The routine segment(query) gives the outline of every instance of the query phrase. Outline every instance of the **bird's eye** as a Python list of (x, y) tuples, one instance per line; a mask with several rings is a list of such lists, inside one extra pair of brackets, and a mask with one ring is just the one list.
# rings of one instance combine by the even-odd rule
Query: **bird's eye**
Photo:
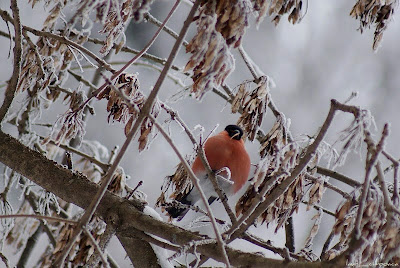
[(233, 134), (232, 132), (233, 135), (231, 135), (231, 139), (235, 139), (240, 140), (241, 132), (238, 130), (234, 130)]

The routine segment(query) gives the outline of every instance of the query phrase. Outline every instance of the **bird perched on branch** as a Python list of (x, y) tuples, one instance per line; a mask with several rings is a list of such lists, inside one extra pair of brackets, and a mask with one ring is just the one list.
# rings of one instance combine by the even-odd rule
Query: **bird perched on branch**
[[(239, 126), (233, 125), (228, 125), (224, 130), (218, 134), (207, 139), (204, 145), (204, 149), (207, 160), (212, 170), (216, 175), (217, 181), (220, 187), (225, 193), (228, 196), (233, 194), (240, 190), (247, 180), (251, 165), (249, 156), (245, 148), (243, 138), (243, 131)], [(218, 196), (211, 182), (208, 178), (208, 173), (202, 162), (200, 156), (197, 156), (192, 165), (192, 170), (199, 180), (201, 187), (205, 194), (209, 204), (215, 201)], [(175, 195), (175, 200), (186, 205), (193, 205), (201, 199), (199, 191), (194, 187), (184, 194)], [(185, 216), (189, 209), (181, 206), (175, 206), (166, 208), (169, 215), (173, 218), (177, 218), (180, 220)]]

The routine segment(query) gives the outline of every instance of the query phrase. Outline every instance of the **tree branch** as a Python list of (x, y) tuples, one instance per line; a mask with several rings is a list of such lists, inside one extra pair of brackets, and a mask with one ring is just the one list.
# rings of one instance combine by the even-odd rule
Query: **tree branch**
[(19, 9), (17, 4), (17, 0), (11, 0), (11, 7), (13, 14), (13, 18), (9, 17), (9, 22), (13, 23), (15, 32), (14, 44), (15, 42), (14, 51), (14, 58), (13, 73), (6, 89), (5, 93), (5, 97), (2, 105), (0, 109), (0, 124), (1, 124), (14, 98), (18, 83), (20, 75), (21, 69), (22, 45), (22, 30), (20, 22), (20, 18)]

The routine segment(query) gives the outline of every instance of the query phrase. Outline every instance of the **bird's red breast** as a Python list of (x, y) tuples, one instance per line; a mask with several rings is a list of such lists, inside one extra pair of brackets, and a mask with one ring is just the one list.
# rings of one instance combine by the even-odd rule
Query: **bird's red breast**
[[(250, 158), (244, 146), (244, 142), (242, 139), (238, 140), (230, 137), (227, 131), (224, 130), (218, 134), (208, 139), (207, 140), (204, 146), (206, 157), (212, 170), (216, 171), (226, 167), (230, 169), (231, 173), (231, 179), (234, 183), (234, 194), (246, 183), (250, 170)], [(197, 156), (192, 166), (192, 169), (196, 176), (202, 176), (206, 172), (200, 158)]]

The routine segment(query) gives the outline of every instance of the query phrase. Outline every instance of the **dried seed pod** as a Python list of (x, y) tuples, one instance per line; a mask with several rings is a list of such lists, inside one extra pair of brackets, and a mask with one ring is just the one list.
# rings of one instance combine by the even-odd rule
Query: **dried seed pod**
[[(188, 174), (182, 163), (179, 163), (176, 168), (174, 175), (167, 176), (161, 189), (161, 194), (158, 198), (156, 203), (156, 207), (161, 207), (164, 212), (165, 204), (169, 203), (169, 200), (179, 200), (188, 193), (190, 192), (193, 187), (192, 183), (188, 176)], [(193, 162), (194, 158), (193, 156), (186, 159), (189, 163)], [(168, 199), (165, 197), (168, 196)]]
[(276, 155), (278, 151), (288, 144), (287, 137), (286, 132), (287, 134), (285, 123), (286, 125), (286, 121), (283, 117), (279, 117), (272, 128), (271, 129), (260, 142), (261, 145), (259, 150), (260, 154), (260, 155), (263, 159), (266, 155)]
[(120, 167), (118, 167), (116, 171), (113, 173), (110, 185), (108, 186), (108, 190), (111, 192), (121, 196), (125, 188), (127, 175), (123, 172), (125, 171)]
[[(215, 11), (218, 17), (215, 29), (222, 34), (228, 46), (233, 45), (233, 47), (238, 47), (244, 34), (245, 30), (248, 26), (248, 15), (251, 8), (248, 1), (238, 0), (220, 0), (217, 4), (216, 10)], [(211, 1), (207, 1), (207, 5), (212, 5)]]
[[(97, 97), (100, 100), (104, 98), (108, 100), (107, 106), (107, 110), (109, 113), (108, 120), (112, 119), (116, 121), (125, 123), (129, 118), (131, 114), (136, 114), (134, 110), (129, 107), (125, 102), (125, 100), (121, 98), (119, 94), (113, 90), (111, 86), (107, 86), (104, 90), (99, 93)], [(138, 79), (137, 74), (133, 74), (123, 73), (115, 80), (114, 85), (116, 89), (123, 93), (126, 97), (128, 99), (140, 109), (143, 105), (145, 96), (139, 91), (140, 84)]]
[(309, 191), (309, 199), (307, 203), (307, 210), (309, 210), (310, 209), (312, 205), (320, 203), (322, 199), (324, 191), (325, 191), (324, 182), (322, 179), (320, 181), (316, 182), (313, 183), (313, 185)]
[(383, 33), (386, 29), (389, 23), (392, 19), (394, 13), (394, 9), (398, 4), (398, 0), (367, 1), (369, 0), (358, 0), (356, 4), (353, 7), (350, 13), (350, 16), (360, 20), (360, 25), (359, 29), (362, 34), (365, 28), (369, 28), (373, 24), (375, 24), (374, 40), (373, 45), (373, 50), (377, 50), (382, 39)]
[[(387, 234), (389, 238), (393, 227), (399, 229), (398, 219), (390, 222), (396, 225), (385, 224), (386, 213), (384, 205), (382, 192), (373, 184), (371, 184), (365, 203), (364, 209), (362, 213), (360, 228), (361, 235), (363, 239), (360, 240), (359, 250), (353, 253), (349, 258), (349, 262), (356, 262), (362, 264), (374, 263), (382, 261), (382, 249), (389, 246), (391, 239), (385, 240)], [(359, 207), (360, 197), (355, 198), (355, 192), (352, 192), (353, 198), (354, 199), (346, 201), (339, 206), (336, 213), (336, 221), (333, 227), (333, 230), (336, 235), (340, 234), (339, 244), (325, 254), (325, 258), (329, 258), (333, 249), (339, 254), (345, 250), (346, 250), (350, 242), (353, 238), (353, 234), (355, 226), (355, 220)]]
[(97, 17), (104, 22), (105, 12), (108, 12), (104, 23), (103, 28), (100, 32), (101, 33), (107, 34), (104, 46), (100, 49), (100, 53), (107, 54), (113, 46), (116, 41), (123, 33), (125, 29), (126, 24), (132, 17), (134, 21), (139, 22), (143, 20), (144, 14), (150, 10), (150, 6), (154, 0), (125, 0), (122, 4), (118, 9), (110, 9), (103, 3), (99, 3), (97, 7), (98, 12)]
[(233, 100), (231, 105), (231, 109), (232, 113), (235, 113), (239, 111), (242, 107), (243, 101), (246, 97), (248, 93), (246, 90), (246, 83), (241, 83), (243, 84), (240, 84), (238, 91), (235, 96)]
[[(114, 83), (114, 87), (125, 96), (127, 100), (121, 97), (119, 93), (114, 91), (112, 86), (107, 86), (103, 91), (98, 94), (97, 98), (102, 99), (104, 98), (108, 100), (107, 106), (107, 110), (109, 113), (108, 120), (112, 119), (121, 122), (126, 123), (124, 129), (126, 137), (131, 130), (133, 123), (137, 118), (138, 114), (141, 110), (146, 100), (145, 96), (139, 89), (139, 81), (136, 74), (132, 74), (122, 73)], [(141, 134), (139, 138), (139, 152), (145, 149), (148, 143), (148, 137), (152, 130), (153, 124), (151, 120), (146, 117), (141, 124)], [(156, 118), (159, 114), (161, 107), (160, 103), (157, 99), (152, 107), (150, 113)], [(125, 101), (129, 100), (129, 104)]]
[(192, 78), (194, 82), (192, 90), (196, 98), (201, 99), (205, 93), (213, 88), (221, 85), (229, 74), (234, 68), (234, 60), (226, 41), (221, 33), (216, 30), (216, 25), (218, 21), (218, 16), (216, 13), (216, 3), (213, 1), (204, 5), (200, 9), (200, 13), (196, 21), (198, 31), (186, 47), (186, 52), (192, 54), (192, 55), (185, 67), (185, 71), (193, 70)]
[(241, 116), (238, 121), (238, 125), (242, 126), (248, 135), (249, 140), (253, 141), (256, 135), (258, 130), (262, 123), (263, 118), (266, 113), (266, 109), (268, 104), (270, 100), (269, 89), (269, 78), (266, 76), (261, 76), (260, 80), (255, 89), (249, 94), (242, 94), (243, 97), (241, 101), (243, 109), (243, 112)]
[[(302, 18), (302, 14), (303, 2), (302, 0), (271, 0), (268, 8), (268, 12), (269, 16), (273, 17), (273, 22), (277, 25), (281, 19), (282, 15), (288, 14), (288, 20), (293, 24), (299, 23), (300, 22)], [(262, 7), (266, 8), (264, 2), (262, 6)], [(259, 6), (260, 4), (256, 5)]]

